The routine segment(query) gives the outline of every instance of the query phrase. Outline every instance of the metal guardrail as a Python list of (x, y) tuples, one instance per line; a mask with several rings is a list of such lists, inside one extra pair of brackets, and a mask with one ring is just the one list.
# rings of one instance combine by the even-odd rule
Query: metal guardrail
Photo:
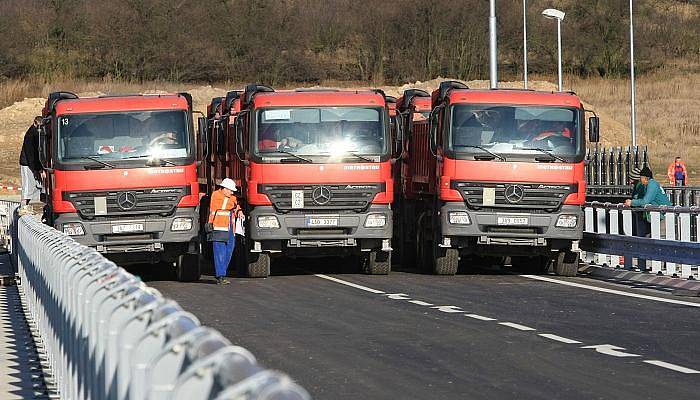
[[(668, 198), (674, 206), (683, 206), (687, 207), (696, 206), (700, 206), (700, 186), (663, 186)], [(601, 199), (599, 198), (609, 199), (611, 202), (615, 200), (621, 202), (625, 199), (631, 198), (633, 187), (630, 185), (596, 185), (592, 186), (587, 186), (587, 191), (595, 194), (586, 196), (590, 199)]]
[(14, 250), (17, 254), (20, 279), (20, 289), (30, 328), (39, 335), (37, 346), (43, 354), (47, 380), (62, 399), (120, 400), (147, 399), (203, 400), (248, 399), (302, 400), (309, 399), (308, 393), (284, 374), (264, 369), (247, 349), (233, 345), (215, 330), (202, 326), (194, 315), (184, 311), (175, 301), (168, 299), (98, 253), (29, 216), (18, 219), (18, 241)]
[(0, 200), (0, 250), (5, 250), (11, 252), (12, 248), (12, 231), (14, 215), (20, 204), (21, 203), (10, 201)]
[(627, 185), (628, 183), (629, 172), (635, 167), (642, 168), (649, 165), (649, 158), (648, 151), (646, 146), (628, 147), (612, 147), (608, 148), (597, 145), (588, 149), (585, 158), (585, 172), (587, 184), (587, 195), (592, 196), (605, 195), (609, 194), (605, 189), (608, 187), (614, 188)]
[[(624, 264), (627, 269), (632, 267), (633, 258), (637, 258), (637, 265), (640, 269), (648, 270), (646, 260), (651, 260), (650, 273), (693, 279), (700, 279), (698, 267), (700, 263), (700, 207), (662, 206), (648, 206), (641, 208), (630, 208), (622, 204), (593, 202), (586, 204), (584, 237), (580, 244), (581, 249), (587, 251), (586, 260), (601, 265), (616, 267)], [(648, 237), (633, 236), (634, 230), (635, 218), (648, 218), (650, 225), (650, 233)]]

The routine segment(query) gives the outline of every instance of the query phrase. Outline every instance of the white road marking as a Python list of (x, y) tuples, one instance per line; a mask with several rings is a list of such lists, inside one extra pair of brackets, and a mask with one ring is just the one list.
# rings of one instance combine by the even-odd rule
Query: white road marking
[(611, 356), (620, 357), (640, 357), (640, 355), (629, 353), (624, 352), (619, 350), (625, 350), (625, 348), (620, 347), (608, 344), (603, 344), (601, 345), (583, 346), (582, 349), (595, 349), (599, 353)]
[(409, 300), (409, 302), (420, 306), (433, 306), (433, 304), (431, 303), (426, 302), (418, 300)]
[(688, 374), (696, 374), (700, 373), (700, 371), (688, 368), (658, 360), (644, 360), (643, 362), (672, 370), (683, 373)]
[(434, 306), (430, 308), (436, 309), (439, 311), (447, 313), (461, 313), (465, 312), (460, 307), (449, 305), (446, 305), (442, 306)]
[(465, 316), (475, 319), (485, 321), (494, 321), (497, 319), (493, 318), (487, 317), (476, 314), (465, 314)]
[(394, 300), (409, 300), (410, 298), (409, 296), (403, 293), (397, 293), (393, 294), (386, 294), (387, 297)]
[(535, 331), (536, 329), (530, 327), (515, 323), (509, 322), (499, 322), (498, 324), (516, 329), (523, 331)]
[(541, 276), (531, 275), (520, 275), (521, 277), (553, 283), (569, 286), (592, 290), (612, 294), (642, 299), (687, 306), (696, 307), (700, 308), (700, 303), (696, 303), (659, 297), (628, 292), (612, 289), (577, 283)]
[(356, 288), (365, 291), (376, 294), (384, 294), (385, 292), (360, 285), (350, 282), (346, 281), (336, 278), (321, 274), (315, 274), (317, 277), (328, 280), (348, 286)]
[(564, 337), (553, 334), (541, 333), (537, 335), (539, 336), (567, 344), (581, 344), (582, 342)]

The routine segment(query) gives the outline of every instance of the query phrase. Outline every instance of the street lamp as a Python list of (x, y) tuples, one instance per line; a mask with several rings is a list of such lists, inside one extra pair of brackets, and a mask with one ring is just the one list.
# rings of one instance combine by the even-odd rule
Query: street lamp
[(634, 40), (633, 17), (633, 0), (629, 0), (629, 10), (630, 22), (629, 26), (630, 32), (630, 73), (631, 95), (631, 124), (632, 142), (632, 146), (637, 147), (636, 118), (636, 107), (635, 72), (634, 49)]
[(565, 13), (559, 10), (555, 9), (546, 9), (541, 13), (545, 18), (552, 19), (556, 19), (557, 21), (558, 50), (558, 88), (561, 93), (562, 90), (562, 57), (561, 34), (561, 21), (565, 18)]
[(524, 88), (528, 90), (528, 66), (527, 61), (528, 57), (527, 52), (527, 13), (526, 0), (523, 0), (523, 46), (524, 68)]

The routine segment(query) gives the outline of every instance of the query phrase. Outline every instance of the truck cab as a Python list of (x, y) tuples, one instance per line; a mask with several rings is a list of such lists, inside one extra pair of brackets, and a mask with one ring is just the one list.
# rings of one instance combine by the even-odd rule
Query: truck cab
[(358, 256), (365, 272), (372, 274), (387, 274), (391, 267), (391, 256), (393, 183), (392, 174), (392, 144), (386, 100), (382, 91), (299, 90), (275, 91), (269, 87), (253, 84), (247, 86), (240, 99), (240, 111), (235, 114), (235, 160), (228, 161), (245, 167), (230, 169), (231, 178), (241, 183), (247, 216), (247, 272), (249, 276), (268, 276), (270, 272), (270, 258), (276, 256), (305, 257), (329, 256), (345, 254)]
[(94, 248), (121, 265), (165, 262), (175, 265), (178, 279), (188, 281), (199, 279), (198, 251), (199, 247), (199, 191), (195, 161), (196, 155), (192, 116), (192, 100), (188, 94), (81, 97), (68, 92), (57, 92), (50, 95), (43, 111), (44, 122), (41, 128), (41, 159), (48, 176), (44, 183), (47, 190), (44, 218), (47, 223), (72, 237), (80, 243)]
[[(585, 111), (579, 98), (573, 93), (499, 89), (491, 90), (471, 90), (460, 82), (444, 82), (431, 94), (432, 108), (428, 121), (413, 123), (409, 130), (411, 161), (405, 171), (406, 179), (404, 197), (413, 203), (401, 212), (418, 213), (417, 225), (413, 229), (416, 257), (422, 265), (430, 267), (438, 274), (455, 274), (460, 255), (476, 254), (500, 257), (509, 256), (514, 266), (528, 266), (530, 270), (543, 271), (553, 265), (555, 272), (564, 275), (575, 275), (578, 262), (577, 242), (582, 238), (583, 222), (582, 206), (585, 201), (584, 157), (586, 149), (585, 126)], [(598, 141), (598, 119), (594, 116), (589, 119), (589, 140)]]

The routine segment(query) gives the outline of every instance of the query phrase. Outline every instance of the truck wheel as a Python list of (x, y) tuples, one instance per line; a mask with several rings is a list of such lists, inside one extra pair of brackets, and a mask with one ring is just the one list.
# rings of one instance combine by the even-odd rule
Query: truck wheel
[(176, 264), (176, 276), (178, 281), (183, 282), (192, 282), (200, 280), (201, 273), (199, 259), (199, 255), (197, 254), (188, 253), (186, 254), (179, 255)]
[(433, 267), (434, 274), (439, 275), (454, 275), (457, 273), (459, 264), (459, 250), (451, 248), (439, 248), (436, 243), (434, 244), (435, 250), (435, 257)]
[(266, 253), (249, 253), (247, 262), (246, 271), (246, 275), (251, 278), (267, 278), (270, 274), (270, 255)]
[(363, 264), (363, 273), (371, 275), (387, 275), (391, 270), (392, 253), (379, 250), (372, 250), (366, 257)]
[(579, 257), (579, 253), (568, 251), (560, 251), (556, 256), (554, 260), (554, 268), (556, 275), (568, 277), (575, 277), (578, 271)]

